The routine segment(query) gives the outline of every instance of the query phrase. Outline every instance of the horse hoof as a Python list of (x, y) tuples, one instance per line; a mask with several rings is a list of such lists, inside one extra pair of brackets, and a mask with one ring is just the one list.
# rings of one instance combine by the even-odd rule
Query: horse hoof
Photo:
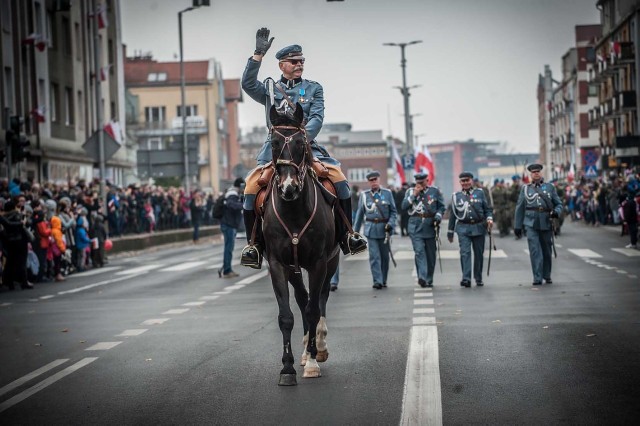
[(278, 385), (281, 386), (293, 386), (297, 385), (296, 376), (296, 374), (280, 374), (280, 377)]
[(303, 377), (306, 378), (316, 378), (321, 377), (320, 367), (311, 367), (309, 368), (305, 368), (304, 371)]
[(323, 350), (325, 351), (318, 351), (316, 357), (316, 361), (319, 362), (325, 362), (328, 358), (329, 355), (328, 350)]
[(305, 366), (308, 358), (308, 356), (305, 352), (305, 354), (301, 356), (300, 364), (301, 366)]

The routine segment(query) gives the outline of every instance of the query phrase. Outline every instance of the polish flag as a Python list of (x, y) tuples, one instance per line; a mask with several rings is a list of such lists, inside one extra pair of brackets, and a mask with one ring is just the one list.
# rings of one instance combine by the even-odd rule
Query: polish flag
[(98, 6), (97, 11), (98, 28), (101, 29), (108, 27), (109, 23), (108, 21), (107, 10), (105, 3), (103, 3)]
[(47, 40), (41, 35), (37, 33), (32, 33), (24, 39), (23, 39), (22, 43), (28, 45), (33, 45), (41, 52), (45, 50), (47, 45)]
[(102, 81), (106, 81), (108, 78), (109, 71), (112, 66), (111, 64), (105, 66), (100, 68), (100, 80)]
[(427, 146), (425, 145), (422, 150), (416, 147), (415, 156), (415, 166), (414, 168), (416, 172), (427, 172), (429, 185), (432, 185), (435, 181), (435, 166), (432, 158), (430, 154)]
[(111, 120), (110, 122), (104, 125), (103, 130), (117, 142), (117, 143), (122, 144), (122, 135), (121, 128), (118, 122)]
[(404, 169), (400, 158), (396, 148), (394, 144), (392, 142), (391, 146), (394, 163), (396, 172), (399, 180), (401, 184), (402, 184), (406, 183), (406, 179)]
[(46, 121), (45, 112), (46, 110), (44, 106), (38, 106), (31, 111), (31, 113), (35, 118), (38, 123), (43, 123)]
[(570, 168), (567, 175), (567, 181), (572, 183), (575, 177), (575, 172), (574, 165), (575, 164), (571, 163)]

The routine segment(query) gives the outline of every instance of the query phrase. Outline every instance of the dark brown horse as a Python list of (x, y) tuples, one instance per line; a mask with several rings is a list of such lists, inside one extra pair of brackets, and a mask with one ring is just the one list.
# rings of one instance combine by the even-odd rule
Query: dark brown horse
[[(291, 345), (291, 334), (294, 324), (294, 316), (289, 305), (289, 282), (294, 289), (296, 301), (301, 311), (303, 320), (305, 346), (300, 364), (305, 366), (303, 377), (321, 377), (318, 362), (324, 362), (328, 357), (327, 345), (326, 306), (330, 291), (330, 279), (335, 272), (339, 261), (338, 241), (336, 236), (332, 203), (323, 195), (323, 189), (311, 169), (312, 153), (305, 131), (302, 108), (298, 105), (294, 113), (288, 116), (279, 114), (273, 107), (270, 112), (272, 158), (275, 171), (264, 206), (263, 231), (265, 246), (265, 256), (268, 262), (273, 287), (279, 308), (278, 323), (283, 336), (283, 367), (280, 373), (279, 385), (296, 385), (296, 373)], [(301, 269), (307, 270), (309, 276), (308, 293), (303, 281)]]

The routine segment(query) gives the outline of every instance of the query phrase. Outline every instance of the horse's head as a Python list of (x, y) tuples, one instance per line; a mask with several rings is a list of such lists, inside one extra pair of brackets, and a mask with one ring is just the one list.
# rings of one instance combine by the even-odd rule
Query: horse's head
[(303, 188), (304, 180), (309, 162), (309, 149), (304, 124), (304, 114), (300, 104), (296, 104), (296, 110), (282, 113), (272, 106), (270, 112), (270, 119), (272, 126), (270, 131), (273, 163), (275, 167), (275, 177), (279, 195), (284, 201), (291, 201), (297, 199)]

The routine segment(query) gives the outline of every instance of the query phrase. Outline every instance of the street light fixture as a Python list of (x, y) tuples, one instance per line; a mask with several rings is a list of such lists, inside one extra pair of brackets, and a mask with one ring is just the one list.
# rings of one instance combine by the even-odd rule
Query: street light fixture
[(398, 46), (401, 50), (401, 62), (403, 83), (400, 89), (404, 99), (405, 134), (405, 153), (410, 155), (410, 148), (413, 139), (411, 125), (411, 119), (409, 109), (409, 89), (406, 84), (406, 68), (405, 47), (423, 42), (420, 40), (416, 40), (406, 43), (383, 43), (384, 46)]
[(203, 6), (210, 6), (210, 0), (193, 0), (193, 6), (178, 12), (179, 34), (180, 66), (181, 103), (182, 130), (184, 165), (184, 182), (185, 190), (188, 194), (190, 191), (189, 165), (187, 131), (186, 130), (185, 80), (184, 65), (183, 46), (182, 23), (182, 14), (200, 7)]

